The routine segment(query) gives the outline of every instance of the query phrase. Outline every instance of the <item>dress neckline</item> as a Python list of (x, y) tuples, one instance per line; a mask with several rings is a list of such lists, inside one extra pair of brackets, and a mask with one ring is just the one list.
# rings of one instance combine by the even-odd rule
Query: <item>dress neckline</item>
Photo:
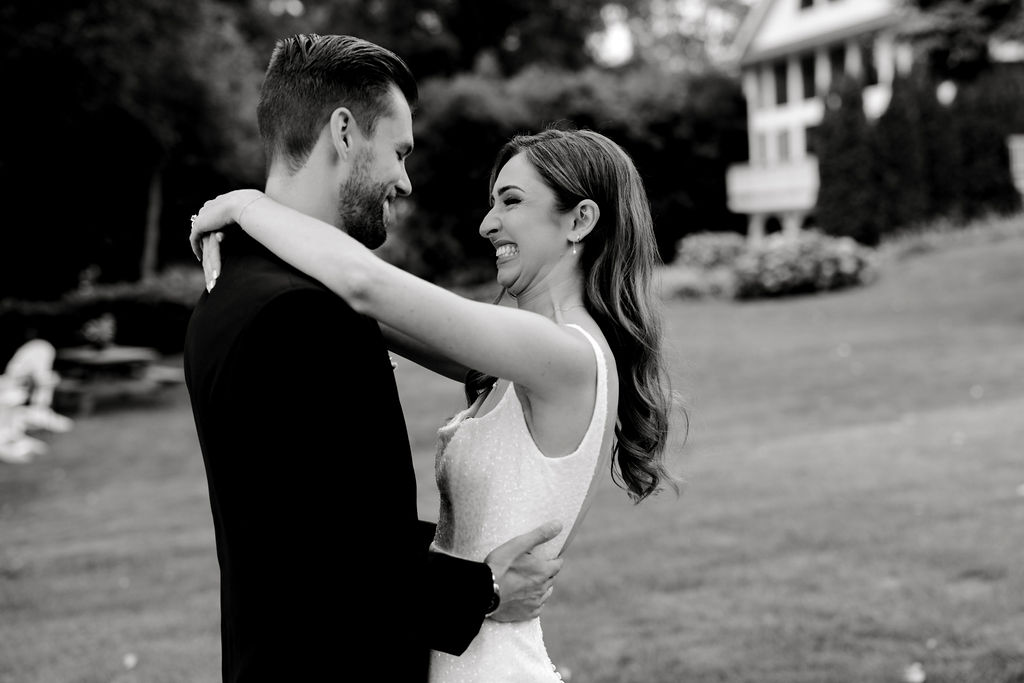
[[(581, 326), (573, 323), (568, 323), (564, 326), (577, 328), (590, 343), (594, 351), (597, 364), (597, 371), (594, 407), (586, 429), (577, 447), (566, 455), (550, 456), (543, 453), (537, 444), (527, 422), (522, 404), (514, 390), (515, 383), (510, 381), (499, 400), (492, 408), (482, 415), (477, 414), (495, 388), (496, 383), (484, 394), (477, 398), (473, 405), (463, 411), (461, 420), (457, 416), (453, 422), (455, 428), (460, 429), (467, 424), (481, 424), (487, 421), (493, 416), (500, 414), (507, 404), (514, 400), (517, 407), (517, 423), (523, 431), (532, 451), (538, 456), (547, 461), (559, 461), (572, 459), (584, 451), (590, 438), (595, 431), (599, 431), (602, 438), (606, 421), (607, 403), (607, 364), (602, 350), (594, 337)], [(595, 426), (600, 421), (601, 430), (595, 430)]]

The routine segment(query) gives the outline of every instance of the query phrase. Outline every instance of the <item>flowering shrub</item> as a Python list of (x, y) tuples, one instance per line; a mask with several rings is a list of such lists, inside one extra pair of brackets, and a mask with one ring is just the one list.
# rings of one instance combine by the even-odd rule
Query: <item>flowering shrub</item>
[(689, 298), (693, 299), (710, 298), (734, 298), (736, 289), (736, 279), (733, 269), (728, 267), (718, 267), (707, 269), (684, 265), (674, 262), (670, 265), (658, 268), (658, 284), (663, 298)]
[(746, 299), (808, 293), (838, 289), (867, 282), (876, 272), (875, 250), (860, 245), (849, 238), (834, 238), (815, 231), (805, 231), (791, 237), (776, 233), (757, 244), (749, 244), (744, 236), (732, 233), (699, 233), (688, 236), (680, 243), (677, 259), (670, 265), (658, 270), (662, 295), (666, 297), (700, 298), (707, 297)]
[(794, 237), (777, 234), (770, 236), (759, 244), (752, 246), (735, 262), (736, 290), (736, 298), (770, 297), (833, 290), (866, 283), (875, 273), (873, 252), (847, 237), (833, 238), (816, 231), (805, 231)]
[(702, 232), (689, 235), (680, 241), (675, 262), (681, 265), (704, 269), (733, 266), (736, 260), (745, 252), (747, 245), (746, 237), (737, 233), (729, 232), (714, 233), (710, 232)]

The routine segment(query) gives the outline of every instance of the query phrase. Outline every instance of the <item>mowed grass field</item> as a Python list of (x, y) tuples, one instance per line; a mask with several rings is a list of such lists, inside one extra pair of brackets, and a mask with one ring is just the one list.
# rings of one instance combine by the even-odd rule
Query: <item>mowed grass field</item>
[[(670, 360), (675, 387), (684, 398), (692, 425), (684, 448), (679, 428), (672, 448), (674, 466), (687, 481), (681, 498), (666, 494), (636, 507), (607, 479), (571, 550), (544, 619), (550, 654), (571, 682), (881, 683), (911, 680), (923, 670), (928, 683), (1019, 683), (1024, 680), (1024, 229), (1003, 240), (959, 243), (884, 264), (880, 280), (866, 288), (820, 296), (751, 303), (673, 301), (666, 304)], [(52, 452), (27, 466), (0, 466), (0, 683), (219, 681), (218, 577), (204, 471), (184, 390), (153, 404), (103, 410), (80, 420), (69, 434), (47, 436)], [(432, 466), (434, 430), (461, 405), (461, 387), (402, 362), (397, 371), (416, 455), (422, 516), (436, 519)]]

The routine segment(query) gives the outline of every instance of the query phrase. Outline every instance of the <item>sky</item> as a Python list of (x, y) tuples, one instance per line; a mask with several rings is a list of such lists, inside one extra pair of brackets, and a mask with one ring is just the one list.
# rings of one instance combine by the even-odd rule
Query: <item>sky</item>
[[(719, 7), (713, 0), (651, 0), (651, 20), (645, 29), (655, 38), (676, 32), (688, 35), (700, 36), (703, 40), (709, 57), (713, 60), (726, 58), (729, 44), (739, 26), (736, 15)], [(599, 61), (611, 66), (624, 63), (632, 56), (635, 48), (634, 34), (627, 22), (628, 16), (625, 8), (616, 4), (608, 4), (601, 11), (606, 30), (591, 37), (590, 46)], [(751, 5), (758, 0), (740, 0), (743, 4)]]

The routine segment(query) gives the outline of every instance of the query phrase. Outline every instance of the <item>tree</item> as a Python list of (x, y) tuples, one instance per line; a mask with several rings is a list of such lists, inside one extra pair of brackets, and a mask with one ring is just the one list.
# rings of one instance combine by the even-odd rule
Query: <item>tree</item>
[[(8, 109), (12, 136), (0, 163), (0, 185), (19, 198), (12, 211), (12, 221), (32, 226), (14, 235), (0, 262), (0, 295), (53, 296), (77, 284), (77, 273), (90, 264), (101, 265), (105, 279), (129, 279), (152, 273), (158, 265), (160, 229), (169, 212), (164, 202), (166, 179), (196, 159), (205, 159), (204, 168), (217, 172), (242, 164), (232, 162), (239, 131), (253, 125), (224, 99), (237, 100), (246, 90), (239, 81), (258, 79), (259, 69), (248, 56), (247, 42), (226, 27), (234, 21), (236, 9), (208, 0), (85, 0), (81, 2), (33, 3), (22, 0), (0, 8), (0, 54), (11, 75), (8, 92), (21, 94)], [(38, 262), (25, 260), (24, 253), (45, 254)], [(179, 224), (187, 225), (187, 212)]]
[(935, 98), (934, 91), (929, 93), (910, 78), (899, 75), (892, 84), (892, 96), (888, 107), (874, 126), (875, 167), (877, 171), (878, 213), (880, 231), (890, 233), (925, 220), (929, 214), (927, 144), (922, 135), (920, 99), (924, 97)]
[[(592, 64), (593, 58), (587, 47), (588, 37), (604, 26), (601, 11), (607, 0), (491, 0), (485, 3), (472, 0), (307, 0), (303, 15), (284, 21), (269, 16), (264, 2), (259, 20), (266, 35), (278, 35), (282, 32), (346, 33), (362, 37), (392, 49), (410, 64), (418, 78), (472, 72), (481, 59), (492, 60), (504, 75), (511, 75), (534, 63), (576, 69)], [(646, 0), (623, 0), (617, 4), (630, 9), (643, 5)]]
[(958, 121), (960, 194), (963, 217), (971, 218), (993, 212), (1005, 214), (1021, 209), (1021, 197), (1014, 184), (1006, 141), (1007, 132), (1005, 122), (1000, 115), (998, 93), (978, 82), (974, 87), (965, 89), (960, 92), (953, 106), (953, 112)]
[(927, 192), (928, 218), (943, 216), (959, 219), (962, 213), (962, 185), (959, 171), (961, 167), (960, 122), (950, 107), (940, 102), (936, 96), (936, 84), (927, 73), (918, 72), (906, 83), (913, 88), (917, 107), (919, 123), (919, 137), (924, 146), (925, 172), (924, 186)]
[(932, 73), (937, 80), (971, 81), (991, 66), (990, 39), (1003, 40), (1024, 40), (1024, 2), (1020, 0), (912, 0), (910, 4), (918, 9), (904, 29), (903, 34), (912, 40), (925, 55)]
[(634, 63), (652, 65), (660, 69), (700, 73), (712, 70), (724, 57), (751, 5), (750, 0), (649, 0), (636, 6), (628, 20), (634, 42)]
[(864, 111), (860, 85), (855, 79), (845, 78), (836, 83), (826, 98), (826, 112), (819, 130), (819, 162), (820, 184), (817, 205), (818, 221), (826, 233), (836, 236), (848, 236), (865, 245), (873, 246), (878, 244), (880, 237), (878, 220), (874, 157), (871, 143), (871, 133)]
[(531, 133), (553, 124), (597, 130), (620, 144), (633, 159), (643, 179), (652, 210), (659, 249), (666, 260), (673, 258), (677, 241), (690, 231), (741, 229), (744, 218), (729, 212), (726, 205), (725, 167), (746, 158), (745, 108), (741, 91), (733, 79), (720, 75), (686, 76), (647, 69), (619, 72), (590, 69), (580, 72), (560, 71), (537, 67), (525, 70), (508, 81), (471, 73), (451, 80), (433, 79), (423, 84), (421, 112), (416, 119), (417, 150), (408, 163), (414, 191), (410, 201), (415, 207), (394, 231), (385, 247), (396, 262), (424, 276), (441, 279), (476, 280), (493, 277), (493, 252), (476, 231), (487, 210), (487, 185), (490, 169), (499, 148), (515, 133)]

